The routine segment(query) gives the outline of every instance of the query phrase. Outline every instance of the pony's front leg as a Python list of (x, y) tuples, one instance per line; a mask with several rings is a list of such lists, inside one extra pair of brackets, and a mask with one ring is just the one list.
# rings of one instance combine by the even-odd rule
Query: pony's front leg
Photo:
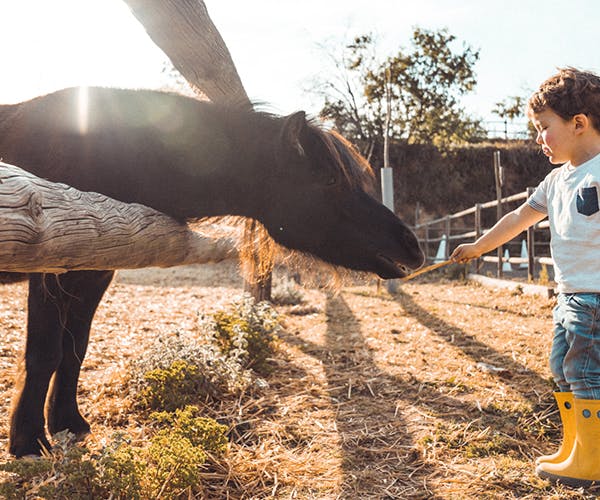
[(58, 278), (53, 275), (31, 274), (29, 285), (27, 334), (24, 358), (20, 368), (17, 383), (17, 392), (13, 405), (10, 422), (9, 451), (18, 457), (33, 454), (40, 454), (42, 448), (50, 448), (44, 429), (44, 405), (50, 380), (61, 360), (62, 354), (62, 332), (66, 314), (67, 303), (58, 283)]
[(62, 339), (62, 358), (54, 377), (47, 404), (48, 429), (51, 434), (67, 430), (80, 437), (90, 432), (90, 427), (79, 411), (77, 401), (77, 388), (81, 365), (86, 353), (91, 325), (96, 309), (114, 274), (112, 271), (88, 271), (84, 272), (71, 272), (61, 276), (60, 282), (64, 292), (69, 298), (68, 315)]

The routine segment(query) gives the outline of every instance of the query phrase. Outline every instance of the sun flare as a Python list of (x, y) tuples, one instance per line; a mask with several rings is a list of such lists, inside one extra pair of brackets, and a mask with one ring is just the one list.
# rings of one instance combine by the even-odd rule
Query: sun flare
[(87, 133), (88, 129), (88, 119), (89, 103), (88, 86), (80, 86), (78, 94), (78, 104), (77, 108), (78, 112), (78, 127), (79, 133), (83, 135)]

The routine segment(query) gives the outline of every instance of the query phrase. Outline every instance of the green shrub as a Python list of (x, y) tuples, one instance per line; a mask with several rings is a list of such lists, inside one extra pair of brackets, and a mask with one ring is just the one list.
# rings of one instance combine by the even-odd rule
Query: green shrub
[(179, 435), (188, 439), (193, 446), (199, 446), (211, 454), (220, 455), (226, 451), (228, 440), (226, 436), (227, 430), (227, 426), (218, 423), (213, 419), (199, 416), (199, 408), (195, 406), (186, 406), (185, 408), (175, 410), (175, 412), (156, 412), (151, 414), (150, 418), (160, 426), (168, 429), (171, 433)]
[(280, 329), (277, 313), (267, 301), (256, 304), (253, 298), (247, 295), (239, 301), (234, 303), (229, 310), (218, 311), (207, 319), (202, 318), (200, 325), (203, 332), (209, 341), (214, 341), (224, 355), (235, 358), (246, 368), (250, 368), (261, 374), (268, 374), (271, 370), (269, 359), (273, 357), (275, 343)]
[(99, 490), (97, 483), (98, 472), (96, 462), (90, 458), (89, 452), (85, 447), (73, 446), (74, 436), (64, 432), (56, 436), (57, 440), (52, 453), (40, 458), (25, 458), (0, 464), (0, 470), (10, 473), (9, 479), (0, 484), (0, 496), (9, 500), (29, 498), (55, 499), (60, 500), (64, 499), (74, 500), (95, 498)]
[(166, 369), (158, 368), (147, 372), (144, 376), (145, 386), (139, 394), (139, 399), (142, 406), (152, 409), (162, 409), (171, 411), (202, 399), (207, 395), (214, 395), (211, 384), (201, 372), (199, 366), (184, 360), (176, 360)]
[(24, 492), (31, 492), (31, 495), (39, 493), (43, 479), (52, 474), (53, 468), (52, 462), (46, 459), (23, 458), (22, 460), (7, 462), (0, 465), (0, 470), (4, 472), (10, 473), (10, 478), (0, 484), (0, 497), (9, 500), (23, 499), (25, 496)]
[(149, 468), (147, 476), (148, 482), (148, 489), (158, 498), (172, 498), (182, 493), (186, 490), (198, 486), (200, 480), (199, 475), (200, 469), (207, 460), (207, 454), (221, 456), (226, 452), (228, 440), (226, 436), (227, 426), (219, 424), (213, 419), (198, 416), (200, 410), (195, 406), (187, 406), (174, 412), (156, 412), (151, 415), (151, 419), (161, 427), (151, 441), (151, 445), (146, 451), (145, 455)]
[(198, 401), (220, 397), (230, 394), (236, 395), (244, 391), (252, 382), (252, 373), (243, 367), (239, 360), (231, 356), (224, 355), (214, 341), (210, 341), (189, 333), (178, 333), (169, 337), (158, 337), (150, 348), (131, 364), (130, 371), (129, 389), (132, 397), (141, 407), (157, 410), (173, 410)]
[(143, 496), (143, 479), (147, 476), (148, 464), (140, 455), (140, 449), (130, 445), (125, 436), (119, 433), (114, 436), (112, 442), (103, 449), (97, 459), (98, 467), (98, 483), (100, 488), (119, 498), (135, 500), (142, 500)]
[(140, 405), (147, 408), (172, 410), (203, 400), (242, 393), (254, 381), (250, 368), (261, 374), (270, 373), (269, 360), (273, 355), (277, 334), (280, 328), (276, 311), (266, 302), (256, 304), (251, 296), (245, 296), (232, 305), (229, 310), (221, 310), (207, 317), (200, 317), (197, 331), (184, 333), (178, 332), (168, 337), (157, 337), (153, 345), (131, 364), (129, 390)]
[(252, 298), (244, 297), (227, 311), (223, 310), (199, 321), (197, 331), (157, 338), (153, 346), (131, 364), (130, 390), (139, 408), (164, 410), (150, 414), (155, 430), (146, 446), (134, 446), (124, 436), (117, 434), (109, 444), (92, 453), (85, 447), (73, 445), (73, 436), (64, 433), (48, 456), (40, 459), (13, 461), (0, 465), (0, 469), (8, 474), (8, 479), (0, 484), (0, 496), (9, 499), (36, 498), (58, 500), (73, 500), (97, 498), (131, 499), (188, 497), (194, 491), (201, 491), (202, 469), (208, 458), (223, 455), (227, 449), (227, 427), (212, 419), (200, 417), (198, 407), (190, 404), (202, 400), (240, 394), (253, 381), (250, 367), (263, 372), (268, 371), (279, 326), (276, 313), (268, 303), (255, 304)]
[(187, 438), (167, 430), (162, 430), (153, 438), (150, 445), (145, 454), (148, 464), (148, 469), (144, 480), (148, 497), (153, 498), (176, 498), (188, 489), (192, 489), (200, 484), (199, 472), (202, 465), (206, 462), (207, 456), (204, 450), (198, 446), (194, 446)]
[(94, 498), (108, 498), (134, 500), (150, 498), (171, 498), (188, 497), (187, 492), (200, 490), (202, 478), (200, 473), (209, 456), (222, 456), (227, 450), (227, 427), (211, 419), (198, 416), (199, 408), (192, 406), (171, 413), (167, 412), (153, 413), (151, 417), (158, 427), (147, 447), (134, 446), (121, 434), (115, 435), (110, 443), (96, 453), (91, 453), (86, 447), (73, 445), (72, 439), (65, 438), (54, 448), (52, 453), (40, 459), (24, 459), (0, 464), (0, 470), (10, 473), (10, 478), (0, 485), (0, 496), (9, 500), (32, 498), (59, 500), (79, 500)]

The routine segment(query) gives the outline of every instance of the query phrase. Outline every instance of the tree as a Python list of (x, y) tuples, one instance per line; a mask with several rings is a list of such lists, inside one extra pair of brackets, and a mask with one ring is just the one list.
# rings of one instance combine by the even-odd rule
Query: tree
[[(522, 96), (510, 96), (502, 101), (496, 103), (492, 113), (495, 114), (505, 121), (505, 127), (507, 121), (513, 122), (516, 119), (521, 118), (525, 118), (525, 111), (527, 98)], [(537, 132), (530, 121), (527, 124), (527, 132), (531, 138), (535, 138)]]
[(496, 103), (492, 112), (503, 119), (513, 120), (524, 116), (524, 111), (526, 99), (521, 96), (511, 96), (502, 101)]
[(386, 70), (391, 76), (392, 117), (390, 133), (392, 138), (410, 143), (432, 143), (440, 145), (468, 142), (481, 139), (485, 133), (479, 121), (469, 118), (459, 104), (459, 97), (474, 89), (476, 82), (474, 67), (480, 54), (463, 43), (462, 50), (454, 50), (456, 38), (446, 30), (432, 31), (415, 28), (412, 37), (410, 50), (400, 49), (397, 54), (379, 62), (374, 54), (375, 41), (372, 35), (359, 36), (346, 46), (346, 54), (336, 64), (342, 76), (338, 81), (321, 87), (325, 102), (321, 112), (322, 116), (330, 120), (345, 135), (356, 143), (365, 155), (370, 153), (375, 144), (379, 144), (384, 135), (386, 100), (385, 94)]

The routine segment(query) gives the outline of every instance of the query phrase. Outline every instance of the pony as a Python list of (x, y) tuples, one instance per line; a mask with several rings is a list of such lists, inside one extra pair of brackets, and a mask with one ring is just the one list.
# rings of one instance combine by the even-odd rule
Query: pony
[[(284, 117), (252, 110), (249, 106), (225, 106), (160, 91), (84, 87), (66, 89), (16, 104), (0, 106), (0, 158), (38, 176), (83, 190), (98, 192), (121, 201), (145, 204), (185, 222), (212, 216), (241, 216), (259, 221), (278, 244), (344, 268), (378, 274), (381, 278), (397, 278), (422, 265), (424, 257), (414, 234), (407, 225), (374, 198), (372, 170), (364, 158), (340, 136), (311, 122), (302, 111)], [(10, 417), (9, 452), (18, 457), (50, 449), (46, 426), (51, 435), (66, 429), (79, 437), (91, 431), (77, 404), (77, 384), (96, 309), (115, 272), (111, 271), (77, 271), (57, 275), (32, 273), (29, 277), (26, 345)]]

